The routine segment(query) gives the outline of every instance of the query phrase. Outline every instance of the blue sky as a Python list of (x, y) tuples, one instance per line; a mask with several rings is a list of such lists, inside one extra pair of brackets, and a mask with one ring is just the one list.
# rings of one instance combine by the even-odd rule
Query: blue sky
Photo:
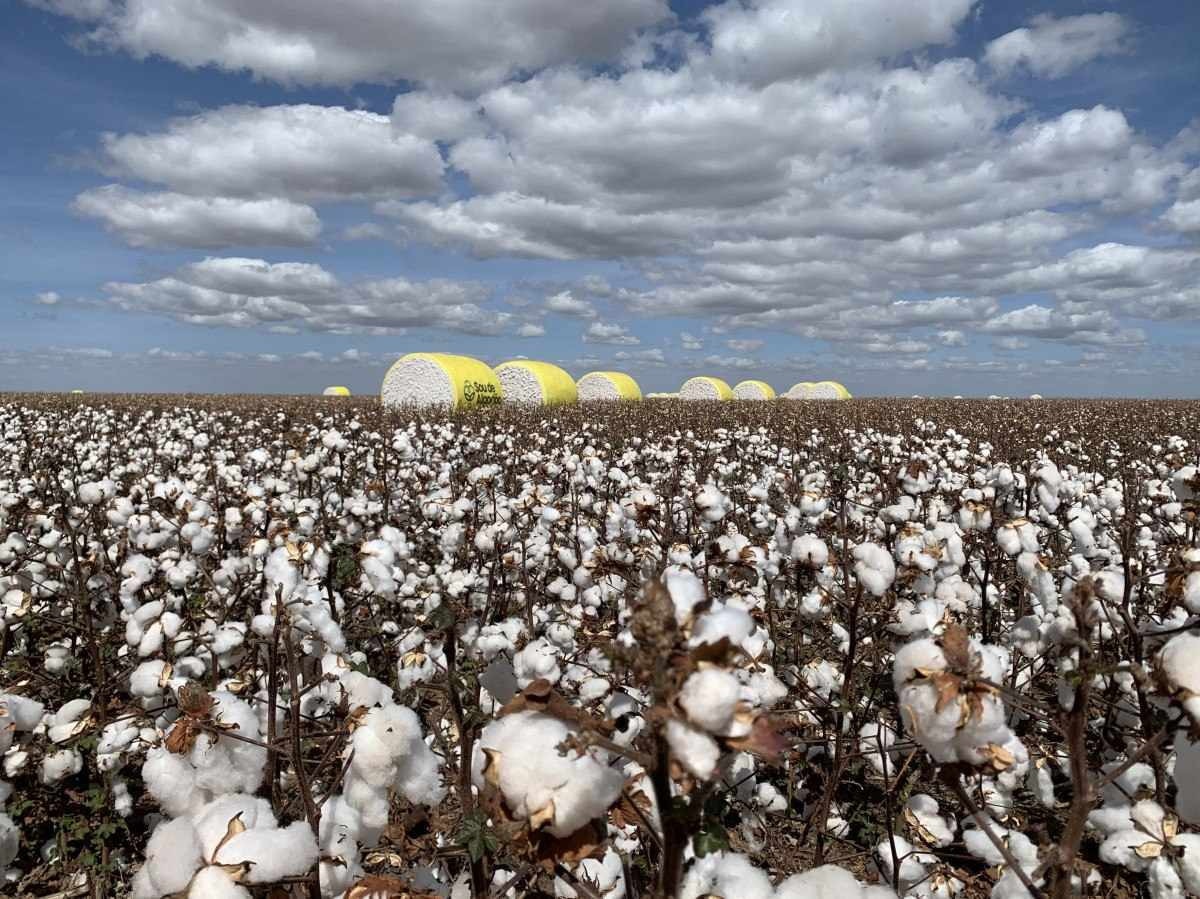
[(567, 0), (450, 0), (415, 12), (409, 3), (347, 0), (335, 16), (318, 0), (162, 0), (25, 0), (0, 11), (0, 95), (12, 124), (0, 149), (0, 301), (7, 326), (0, 344), (0, 390), (45, 389), (313, 392), (332, 382), (373, 393), (389, 361), (413, 349), (466, 352), (494, 362), (518, 356), (555, 360), (578, 376), (594, 367), (630, 370), (647, 390), (672, 390), (692, 374), (768, 379), (780, 390), (799, 380), (838, 378), (858, 394), (1194, 395), (1200, 353), (1200, 58), (1200, 5), (1178, 4), (787, 0), (715, 3), (612, 0), (604, 7)]

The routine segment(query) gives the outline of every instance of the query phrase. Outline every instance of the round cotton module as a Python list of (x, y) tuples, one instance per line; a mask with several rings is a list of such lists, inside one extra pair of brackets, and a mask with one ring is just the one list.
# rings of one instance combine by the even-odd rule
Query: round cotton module
[(712, 401), (732, 399), (733, 394), (731, 387), (724, 381), (716, 377), (698, 376), (687, 380), (681, 387), (679, 393), (679, 399)]
[(795, 400), (805, 400), (811, 398), (812, 382), (799, 382), (787, 390), (784, 395), (784, 399)]
[(670, 392), (653, 392), (646, 395), (646, 399), (678, 399), (678, 393)]
[(733, 389), (733, 398), (739, 400), (757, 400), (762, 401), (776, 399), (776, 393), (770, 385), (760, 380), (744, 380), (736, 385)]
[(481, 361), (465, 356), (434, 353), (410, 353), (398, 360), (386, 373), (381, 390), (381, 401), (384, 408), (438, 406), (456, 409), (466, 409), (499, 404), (502, 398), (500, 381), (493, 370)]
[(351, 395), (350, 390), (344, 386), (328, 386), (323, 391), (323, 396), (343, 397), (347, 397)]
[(628, 400), (633, 401), (642, 399), (642, 393), (636, 381), (628, 375), (620, 372), (602, 371), (586, 374), (577, 383), (578, 399), (584, 402), (598, 400)]
[(849, 392), (840, 382), (826, 380), (818, 382), (813, 386), (814, 399), (832, 399), (839, 400), (852, 398)]
[(74, 389), (70, 391), (71, 396), (72, 395), (81, 395), (85, 392), (81, 389)]
[(498, 365), (494, 371), (500, 381), (504, 402), (531, 405), (556, 405), (574, 403), (578, 397), (578, 390), (575, 382), (565, 370), (553, 364), (528, 360), (515, 360)]

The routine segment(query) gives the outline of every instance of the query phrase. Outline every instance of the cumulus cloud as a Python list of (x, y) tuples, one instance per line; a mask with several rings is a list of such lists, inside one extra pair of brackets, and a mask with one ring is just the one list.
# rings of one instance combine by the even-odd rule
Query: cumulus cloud
[(534, 323), (523, 323), (517, 330), (517, 336), (524, 338), (534, 338), (544, 336), (546, 332), (544, 326)]
[(574, 296), (570, 290), (564, 290), (547, 297), (543, 304), (545, 309), (554, 313), (586, 319), (594, 319), (597, 315), (595, 308), (586, 300)]
[(101, 220), (105, 228), (133, 247), (180, 247), (215, 249), (237, 246), (302, 246), (314, 244), (320, 233), (321, 225), (315, 210), (310, 206), (279, 198), (245, 199), (222, 197), (196, 197), (170, 192), (147, 193), (114, 184), (81, 192), (72, 205), (73, 210), (82, 215)]
[(488, 335), (501, 333), (512, 320), (512, 314), (489, 310), (482, 305), (490, 291), (484, 284), (438, 279), (420, 282), (393, 278), (343, 284), (331, 273), (316, 264), (291, 262), (271, 263), (259, 259), (210, 258), (183, 267), (172, 275), (149, 282), (109, 282), (103, 286), (112, 303), (125, 310), (163, 315), (192, 324), (237, 327), (278, 327), (337, 333), (396, 334), (411, 328), (438, 328), (462, 333)]
[(239, 105), (227, 106), (170, 121), (164, 130), (145, 134), (104, 135), (102, 147), (106, 168), (113, 173), (165, 186), (177, 192), (203, 196), (244, 197), (284, 197), (300, 200), (429, 195), (441, 189), (443, 162), (433, 141), (393, 130), (389, 117), (361, 110), (300, 104), (264, 107)]
[(640, 338), (630, 333), (625, 326), (612, 322), (604, 322), (596, 321), (591, 323), (583, 333), (582, 338), (583, 342), (588, 343), (623, 345), (636, 345), (641, 343)]
[(988, 43), (984, 55), (986, 61), (998, 74), (1007, 75), (1024, 68), (1036, 76), (1051, 78), (1061, 77), (1094, 59), (1124, 51), (1131, 28), (1129, 21), (1118, 13), (1107, 12), (1059, 18), (1047, 14), (1034, 17), (1029, 26), (1006, 33)]
[(658, 347), (644, 350), (630, 351), (623, 350), (615, 352), (613, 358), (619, 362), (630, 363), (636, 366), (651, 367), (664, 367), (668, 364), (664, 351)]
[(712, 65), (721, 72), (762, 84), (798, 76), (813, 75), (826, 69), (856, 65), (931, 45), (951, 42), (956, 28), (971, 10), (975, 0), (911, 0), (900, 4), (887, 0), (861, 0), (852, 4), (837, 0), (755, 0), (743, 3), (732, 0), (707, 9), (704, 16), (710, 30)]
[(703, 339), (688, 332), (680, 332), (680, 342), (683, 349), (687, 351), (697, 351), (703, 349)]
[(725, 343), (732, 351), (743, 353), (751, 353), (761, 349), (765, 342), (759, 339), (729, 339)]
[(439, 0), (430, 3), (380, 2), (376, 0), (253, 0), (27, 0), (35, 5), (91, 23), (85, 39), (94, 46), (125, 51), (140, 59), (156, 55), (190, 68), (213, 66), (226, 71), (245, 71), (286, 84), (352, 85), (357, 82), (432, 82), (463, 90), (500, 82), (511, 75), (562, 62), (604, 60), (618, 53), (634, 31), (665, 19), (670, 15), (666, 0), (606, 0), (601, 4), (570, 0)]

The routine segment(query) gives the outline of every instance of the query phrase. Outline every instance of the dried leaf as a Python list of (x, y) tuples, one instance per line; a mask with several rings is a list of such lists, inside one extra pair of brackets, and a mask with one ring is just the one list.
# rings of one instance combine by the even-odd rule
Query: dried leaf
[(788, 741), (778, 729), (776, 721), (765, 715), (760, 715), (755, 718), (749, 734), (743, 738), (727, 740), (728, 745), (733, 749), (750, 753), (770, 764), (778, 764), (789, 746)]
[(1161, 856), (1164, 849), (1164, 844), (1156, 840), (1151, 840), (1133, 848), (1137, 856), (1143, 859), (1155, 859)]
[(947, 662), (947, 669), (963, 674), (968, 673), (971, 669), (972, 656), (969, 636), (966, 630), (960, 625), (955, 623), (949, 625), (945, 628), (940, 640), (940, 644)]
[(556, 814), (555, 802), (551, 799), (542, 808), (535, 811), (530, 817), (530, 826), (532, 830), (538, 830), (547, 825), (553, 825)]
[(242, 819), (242, 812), (239, 812), (227, 821), (227, 828), (225, 833), (214, 849), (211, 856), (211, 861), (215, 864), (222, 849), (231, 840), (239, 834), (244, 832), (248, 829)]

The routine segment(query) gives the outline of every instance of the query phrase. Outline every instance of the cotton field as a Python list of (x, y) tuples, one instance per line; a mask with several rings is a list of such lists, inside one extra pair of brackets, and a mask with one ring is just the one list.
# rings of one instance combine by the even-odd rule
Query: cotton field
[[(465, 413), (384, 411), (374, 398), (0, 397), (0, 894), (16, 896), (480, 899), (486, 897), (841, 899), (1200, 895), (1200, 404), (1186, 403), (874, 400), (811, 404), (774, 402), (589, 402), (559, 405), (490, 405)], [(579, 386), (580, 399), (617, 398), (634, 389), (603, 372)], [(508, 375), (531, 394), (548, 389), (533, 368)]]

